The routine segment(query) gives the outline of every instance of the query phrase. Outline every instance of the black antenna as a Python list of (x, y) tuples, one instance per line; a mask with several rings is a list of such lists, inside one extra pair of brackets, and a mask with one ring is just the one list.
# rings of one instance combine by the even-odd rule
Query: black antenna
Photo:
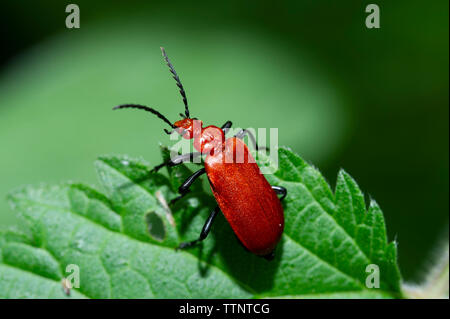
[(125, 105), (120, 105), (113, 108), (113, 110), (127, 108), (132, 108), (141, 109), (145, 111), (150, 112), (154, 114), (165, 122), (172, 128), (176, 128), (166, 117), (159, 112), (149, 107), (141, 105), (133, 104), (123, 104)]
[(179, 77), (176, 72), (167, 55), (164, 48), (162, 46), (161, 49), (164, 58), (176, 82), (182, 96), (185, 107), (185, 112), (186, 118), (190, 118), (189, 113), (188, 104), (185, 91)]

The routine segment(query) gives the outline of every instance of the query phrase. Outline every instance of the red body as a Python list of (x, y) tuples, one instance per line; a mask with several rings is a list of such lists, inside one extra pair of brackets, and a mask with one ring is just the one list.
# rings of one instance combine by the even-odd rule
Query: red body
[(205, 159), (205, 168), (213, 194), (222, 212), (243, 245), (252, 253), (263, 256), (271, 253), (275, 248), (281, 237), (284, 227), (284, 220), (283, 209), (279, 199), (260, 170), (244, 142), (236, 137), (225, 140), (224, 132), (220, 128), (213, 126), (202, 127), (202, 121), (188, 118), (175, 123), (179, 133), (186, 139), (194, 139), (194, 148), (200, 152), (208, 155)]
[[(205, 167), (213, 193), (220, 208), (235, 233), (243, 245), (251, 252), (258, 255), (266, 255), (271, 253), (275, 248), (281, 237), (284, 226), (283, 209), (277, 196), (255, 162), (247, 147), (242, 140), (235, 138), (230, 138), (225, 141), (224, 151), (214, 155), (208, 155), (205, 160)], [(235, 160), (231, 163), (225, 160), (230, 153)], [(236, 158), (244, 158), (244, 163), (236, 162)]]

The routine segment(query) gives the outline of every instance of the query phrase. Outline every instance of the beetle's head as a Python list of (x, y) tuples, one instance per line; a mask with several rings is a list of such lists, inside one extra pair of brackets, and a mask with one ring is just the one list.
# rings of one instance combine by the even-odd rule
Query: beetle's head
[(175, 129), (176, 131), (186, 139), (192, 139), (195, 135), (199, 135), (201, 132), (203, 123), (202, 122), (202, 121), (195, 118), (182, 118), (184, 119), (178, 121), (174, 123)]

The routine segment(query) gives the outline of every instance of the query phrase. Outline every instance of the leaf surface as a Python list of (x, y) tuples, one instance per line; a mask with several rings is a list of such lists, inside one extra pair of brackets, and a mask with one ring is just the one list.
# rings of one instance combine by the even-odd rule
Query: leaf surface
[[(77, 265), (80, 270), (80, 287), (72, 289), (71, 297), (106, 298), (374, 298), (401, 297), (396, 242), (388, 243), (383, 215), (378, 205), (372, 200), (367, 210), (362, 193), (354, 180), (344, 171), (339, 172), (335, 193), (318, 171), (287, 148), (280, 148), (279, 153), (279, 168), (275, 174), (266, 176), (271, 184), (287, 187), (288, 193), (284, 203), (286, 224), (285, 231), (274, 260), (270, 262), (246, 252), (240, 245), (222, 215), (217, 218), (210, 236), (200, 246), (180, 252), (174, 249), (180, 242), (197, 238), (205, 220), (216, 203), (199, 182), (187, 196), (169, 208), (167, 203), (176, 196), (177, 186), (192, 172), (184, 165), (170, 168), (167, 176), (158, 173), (149, 176), (150, 165), (142, 160), (119, 156), (102, 156), (95, 164), (103, 192), (81, 184), (43, 185), (35, 187), (26, 187), (12, 193), (8, 199), (23, 222), (23, 230), (4, 232), (0, 235), (0, 298), (29, 298), (66, 297), (60, 280), (68, 276), (66, 265)], [(379, 270), (380, 288), (367, 288), (368, 265), (376, 265)], [(259, 159), (267, 165), (274, 165), (261, 155)]]

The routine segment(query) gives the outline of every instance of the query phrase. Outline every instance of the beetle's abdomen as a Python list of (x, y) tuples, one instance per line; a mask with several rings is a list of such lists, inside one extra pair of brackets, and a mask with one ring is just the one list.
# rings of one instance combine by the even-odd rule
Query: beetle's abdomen
[(213, 193), (219, 206), (238, 238), (247, 249), (256, 255), (266, 255), (272, 252), (281, 238), (284, 226), (283, 208), (277, 196), (258, 167), (244, 142), (236, 138), (230, 138), (226, 140), (223, 152), (212, 156), (208, 155), (205, 160), (205, 167)]

